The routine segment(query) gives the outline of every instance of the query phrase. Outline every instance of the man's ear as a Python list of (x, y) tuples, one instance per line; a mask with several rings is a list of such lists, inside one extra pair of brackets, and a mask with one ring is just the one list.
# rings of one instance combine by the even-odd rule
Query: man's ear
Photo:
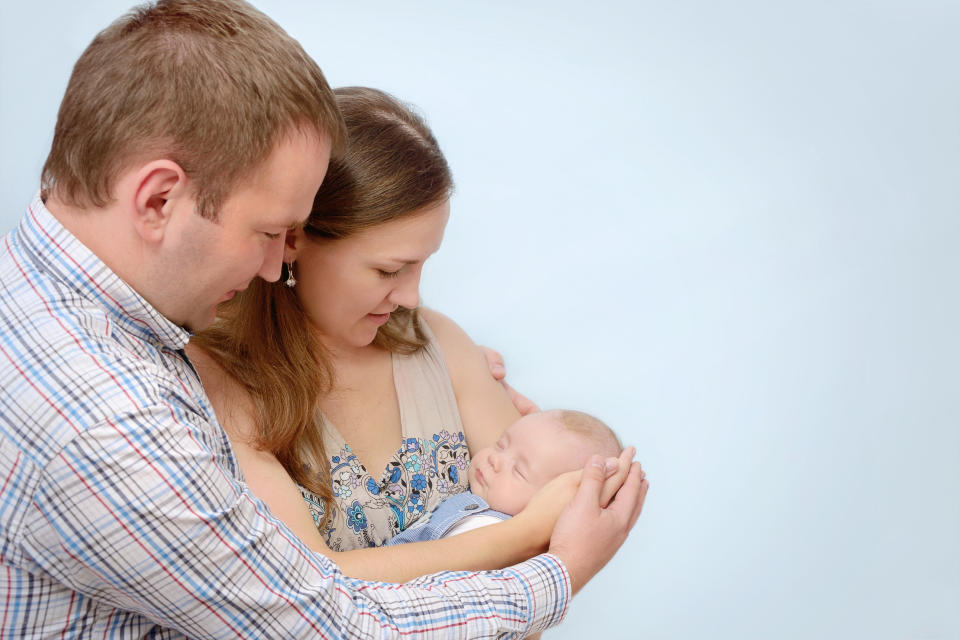
[(170, 160), (163, 159), (152, 161), (142, 166), (137, 172), (134, 185), (133, 218), (134, 227), (146, 243), (153, 244), (162, 241), (174, 210), (174, 204), (185, 199), (192, 209), (192, 201), (189, 197), (186, 174), (178, 164)]
[(286, 232), (283, 260), (285, 262), (294, 262), (300, 250), (305, 241), (305, 233), (302, 227), (297, 227)]

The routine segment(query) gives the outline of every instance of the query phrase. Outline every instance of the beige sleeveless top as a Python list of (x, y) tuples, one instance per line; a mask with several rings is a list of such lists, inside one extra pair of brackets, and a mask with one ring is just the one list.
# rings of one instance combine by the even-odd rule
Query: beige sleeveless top
[[(451, 495), (465, 491), (468, 486), (466, 470), (470, 459), (450, 378), (441, 352), (431, 331), (421, 319), (429, 343), (413, 355), (392, 354), (393, 377), (399, 404), (402, 434), (397, 450), (384, 469), (367, 470), (360, 462), (334, 426), (321, 415), (321, 427), (328, 457), (335, 507), (332, 516), (321, 530), (330, 548), (337, 551), (382, 545)], [(320, 522), (323, 512), (322, 501), (301, 486), (301, 493), (307, 502), (316, 524)]]

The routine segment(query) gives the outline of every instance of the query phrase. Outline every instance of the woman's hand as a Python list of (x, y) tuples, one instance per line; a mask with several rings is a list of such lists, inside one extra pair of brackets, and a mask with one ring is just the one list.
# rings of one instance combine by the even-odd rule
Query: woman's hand
[(523, 510), (511, 519), (517, 524), (522, 524), (524, 533), (530, 541), (540, 546), (541, 550), (547, 549), (556, 521), (575, 495), (579, 486), (583, 470), (576, 470), (559, 475), (549, 482), (534, 495)]
[(517, 410), (522, 415), (526, 415), (540, 411), (539, 407), (528, 398), (518, 392), (511, 386), (505, 380), (506, 373), (503, 356), (497, 351), (491, 348), (481, 345), (480, 348), (483, 353), (488, 365), (491, 374), (495, 380), (499, 381), (507, 392), (511, 401)]

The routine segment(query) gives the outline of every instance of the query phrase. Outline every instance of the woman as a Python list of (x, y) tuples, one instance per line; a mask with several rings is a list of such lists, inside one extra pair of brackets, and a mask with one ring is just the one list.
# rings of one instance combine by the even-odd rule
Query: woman
[(332, 555), (348, 575), (399, 582), (442, 569), (488, 569), (506, 566), (544, 551), (571, 482), (556, 484), (516, 518), (460, 536), (434, 542), (372, 550), (405, 529), (449, 495), (465, 490), (469, 452), (492, 444), (519, 415), (501, 385), (490, 376), (484, 355), (454, 323), (438, 313), (419, 309), (418, 285), (424, 261), (439, 248), (448, 217), (452, 178), (437, 143), (423, 121), (387, 94), (362, 87), (335, 91), (349, 131), (348, 151), (332, 161), (306, 226), (288, 233), (284, 275), (276, 284), (258, 280), (225, 306), (215, 327), (197, 337), (191, 352), (218, 416), (227, 431), (248, 484), (282, 521), (315, 550)]

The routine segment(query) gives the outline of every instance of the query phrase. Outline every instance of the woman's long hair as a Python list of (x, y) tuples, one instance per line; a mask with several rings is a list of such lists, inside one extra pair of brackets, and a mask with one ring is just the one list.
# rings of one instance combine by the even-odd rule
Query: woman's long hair
[[(255, 279), (247, 289), (220, 307), (217, 321), (193, 340), (246, 389), (254, 403), (258, 430), (256, 447), (274, 453), (294, 480), (323, 500), (325, 519), (331, 513), (332, 495), (328, 460), (317, 418), (319, 401), (334, 385), (335, 373), (330, 359), (310, 329), (307, 317), (295, 290), (284, 286), (285, 273), (277, 283)], [(428, 126), (411, 109), (384, 92), (369, 88), (351, 87), (334, 90), (347, 127), (347, 149), (332, 160), (303, 231), (312, 239), (332, 242), (401, 217), (417, 213), (448, 200), (454, 188), (449, 168)], [(418, 351), (427, 343), (416, 309), (398, 309), (378, 332), (373, 344), (389, 351), (408, 354)]]

